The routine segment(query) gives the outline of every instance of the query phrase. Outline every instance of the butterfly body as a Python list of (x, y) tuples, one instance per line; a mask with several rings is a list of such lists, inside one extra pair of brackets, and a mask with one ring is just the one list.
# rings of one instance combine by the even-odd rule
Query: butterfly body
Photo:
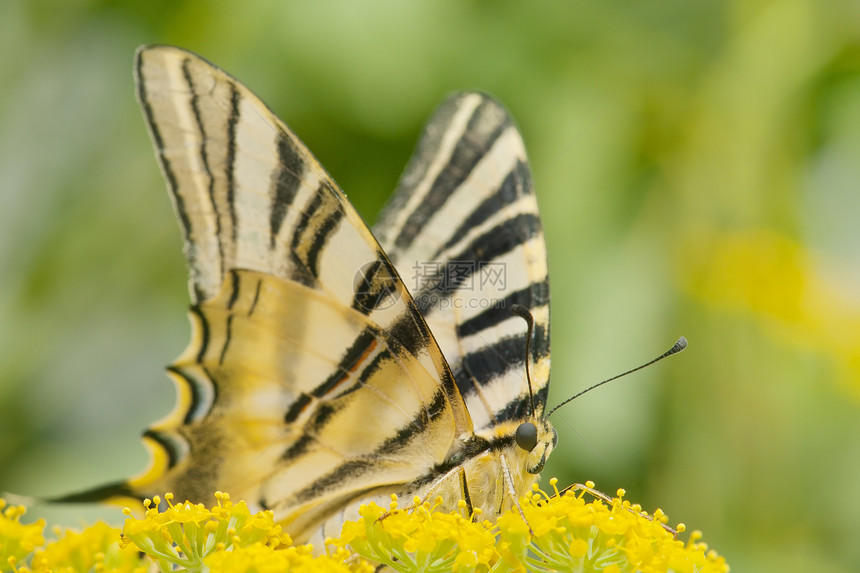
[[(298, 542), (337, 534), (344, 519), (354, 517), (361, 502), (387, 503), (392, 493), (406, 500), (442, 498), (452, 510), (462, 498), (491, 520), (530, 488), (555, 444), (556, 433), (543, 417), (549, 378), (549, 299), (545, 246), (522, 139), (503, 107), (487, 95), (472, 92), (450, 96), (431, 119), (392, 199), (371, 233), (339, 188), (295, 135), (247, 88), (202, 58), (179, 48), (156, 46), (139, 49), (136, 62), (137, 93), (181, 227), (190, 277), (192, 338), (187, 350), (167, 369), (179, 392), (175, 409), (143, 434), (153, 461), (142, 475), (94, 491), (91, 497), (150, 496), (171, 491), (179, 498), (208, 502), (217, 489), (272, 512)], [(529, 346), (526, 325), (511, 309), (524, 307), (534, 322)], [(525, 448), (518, 434), (524, 424), (532, 425)]]
[[(532, 423), (534, 419), (528, 419), (505, 422), (483, 432), (478, 432), (473, 442), (449, 460), (449, 467), (453, 466), (447, 473), (449, 479), (463, 472), (467, 486), (443, 488), (449, 493), (449, 497), (442, 496), (447, 507), (454, 507), (464, 494), (468, 492), (472, 506), (481, 510), (482, 516), (492, 518), (512, 507), (519, 498), (531, 489), (556, 443), (556, 433), (547, 420), (538, 420), (538, 438), (534, 448), (528, 451), (516, 444), (515, 433), (519, 425)], [(437, 489), (442, 490), (441, 483), (434, 487), (430, 487), (428, 493), (421, 497), (434, 496)]]

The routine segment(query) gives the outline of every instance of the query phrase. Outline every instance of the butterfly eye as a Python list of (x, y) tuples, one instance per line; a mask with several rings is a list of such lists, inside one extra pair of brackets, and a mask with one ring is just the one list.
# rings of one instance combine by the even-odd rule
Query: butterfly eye
[(536, 447), (538, 439), (537, 434), (537, 429), (535, 425), (529, 422), (526, 422), (519, 425), (515, 433), (515, 440), (518, 446), (526, 451), (531, 451)]

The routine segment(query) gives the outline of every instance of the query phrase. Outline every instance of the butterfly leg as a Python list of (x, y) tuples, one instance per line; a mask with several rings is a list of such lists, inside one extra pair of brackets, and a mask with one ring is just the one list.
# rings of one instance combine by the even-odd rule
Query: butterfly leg
[(612, 500), (609, 496), (585, 484), (574, 483), (566, 487), (559, 492), (559, 496), (562, 495), (571, 490), (575, 492), (584, 491), (595, 497), (600, 499), (608, 504), (611, 504)]
[[(587, 484), (583, 484), (575, 483), (561, 490), (558, 495), (560, 496), (569, 491), (584, 491), (606, 503), (608, 505), (612, 505), (613, 500), (607, 495), (591, 487)], [(630, 512), (641, 516), (653, 521), (654, 517), (644, 512), (636, 512), (630, 507), (625, 508)], [(674, 536), (678, 536), (678, 531), (662, 522), (661, 526), (668, 532)]]
[(456, 475), (459, 479), (460, 493), (459, 499), (464, 500), (470, 520), (474, 515), (474, 508), (468, 485), (466, 470), (463, 466), (456, 466), (435, 480), (428, 490), (424, 493), (423, 498), (419, 503), (415, 503), (413, 507), (418, 505), (432, 498), (435, 492), (442, 489), (443, 484)]
[[(519, 502), (514, 485), (514, 481), (505, 454), (501, 453), (499, 456), (504, 481), (507, 492), (523, 520), (528, 527), (531, 535), (534, 536), (534, 532), (527, 520), (524, 512)], [(499, 508), (499, 512), (501, 512), (501, 508)]]
[(458, 466), (454, 469), (459, 473), (462, 498), (465, 502), (467, 511), (470, 519), (473, 519), (474, 515), (474, 508), (469, 491), (465, 468)]

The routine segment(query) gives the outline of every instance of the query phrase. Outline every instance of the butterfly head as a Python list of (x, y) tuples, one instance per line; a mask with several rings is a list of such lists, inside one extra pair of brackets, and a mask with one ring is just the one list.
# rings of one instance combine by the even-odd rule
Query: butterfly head
[(514, 434), (514, 439), (518, 452), (525, 457), (525, 470), (531, 474), (540, 474), (549, 456), (557, 444), (558, 434), (547, 419), (535, 419), (521, 422), (517, 427)]
[(511, 309), (513, 313), (521, 317), (527, 323), (527, 332), (525, 342), (525, 372), (529, 394), (528, 398), (531, 409), (531, 416), (518, 424), (514, 432), (514, 441), (516, 445), (517, 454), (525, 457), (525, 470), (531, 474), (539, 474), (542, 470), (548, 457), (558, 442), (558, 434), (546, 418), (539, 413), (543, 408), (543, 403), (537, 404), (533, 390), (531, 376), (529, 371), (530, 345), (534, 329), (534, 319), (531, 313), (526, 307), (516, 304)]

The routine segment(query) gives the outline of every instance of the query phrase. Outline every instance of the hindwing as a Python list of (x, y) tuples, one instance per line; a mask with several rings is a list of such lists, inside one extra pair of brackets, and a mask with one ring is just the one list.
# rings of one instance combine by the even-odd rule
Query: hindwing
[(517, 304), (530, 310), (535, 323), (529, 366), (537, 407), (542, 410), (546, 402), (549, 374), (549, 292), (546, 249), (530, 172), (521, 136), (505, 109), (491, 97), (478, 93), (461, 93), (447, 99), (430, 120), (397, 189), (373, 231), (406, 283), (449, 363), (476, 429), (487, 429), (504, 421), (524, 418), (531, 410), (525, 360), (525, 330), (521, 319), (510, 310)]

